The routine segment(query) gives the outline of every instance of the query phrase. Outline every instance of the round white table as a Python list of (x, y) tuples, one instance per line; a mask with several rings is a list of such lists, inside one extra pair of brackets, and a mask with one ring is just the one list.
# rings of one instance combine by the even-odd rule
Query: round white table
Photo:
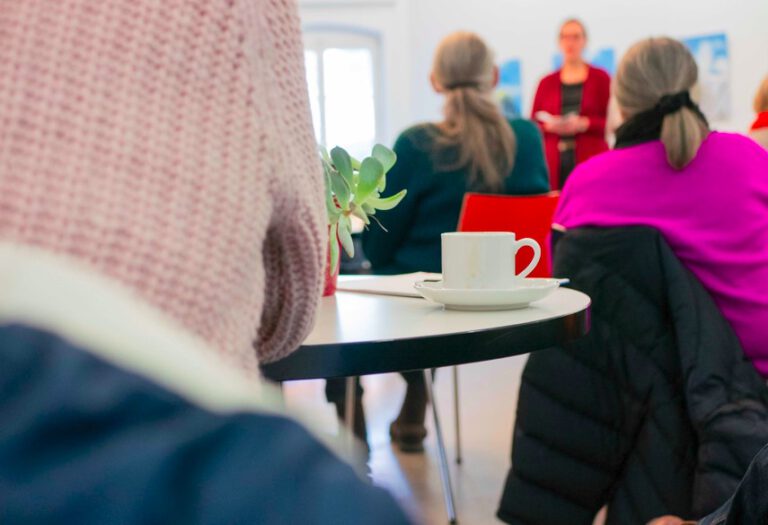
[(546, 298), (524, 309), (492, 312), (470, 312), (445, 310), (440, 306), (420, 298), (400, 297), (349, 292), (341, 292), (322, 299), (314, 328), (300, 348), (288, 357), (261, 367), (266, 376), (277, 381), (342, 377), (426, 369), (476, 362), (522, 354), (566, 343), (582, 337), (589, 329), (589, 297), (578, 291), (560, 288)]
[(586, 335), (590, 327), (590, 297), (580, 292), (561, 287), (547, 297), (523, 309), (491, 312), (470, 312), (446, 310), (441, 306), (420, 298), (402, 297), (338, 291), (336, 295), (322, 299), (314, 328), (299, 350), (282, 360), (262, 366), (263, 375), (276, 381), (347, 377), (346, 400), (346, 423), (351, 432), (353, 426), (355, 378), (362, 375), (417, 370), (423, 370), (435, 427), (446, 508), (450, 524), (457, 521), (451, 483), (438, 411), (433, 399), (432, 375), (429, 370), (446, 366), (454, 366), (454, 405), (456, 413), (457, 462), (461, 462), (458, 407), (457, 365), (513, 356), (568, 343)]

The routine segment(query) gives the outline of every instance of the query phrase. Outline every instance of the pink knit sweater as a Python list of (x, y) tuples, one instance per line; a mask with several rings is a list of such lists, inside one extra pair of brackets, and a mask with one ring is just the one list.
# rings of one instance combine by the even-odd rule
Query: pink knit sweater
[(28, 244), (71, 256), (124, 284), (217, 348), (226, 361), (255, 371), (258, 357), (264, 361), (278, 359), (297, 347), (310, 328), (322, 284), (325, 238), (322, 180), (311, 127), (297, 9), (292, 0), (133, 0), (129, 1), (35, 0), (3, 0), (0, 9), (0, 240)]

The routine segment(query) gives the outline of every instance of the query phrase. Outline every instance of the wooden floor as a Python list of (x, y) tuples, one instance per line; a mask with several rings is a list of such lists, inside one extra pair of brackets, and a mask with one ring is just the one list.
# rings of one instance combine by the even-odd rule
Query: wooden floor
[[(451, 465), (459, 522), (468, 525), (479, 525), (500, 523), (494, 516), (509, 464), (511, 437), (520, 378), (526, 356), (464, 366), (459, 369), (462, 434), (464, 462), (458, 467), (453, 460), (455, 448), (451, 369), (439, 370), (435, 385), (438, 407)], [(406, 386), (398, 375), (383, 375), (364, 378), (365, 393), (364, 402), (368, 420), (369, 442), (372, 450), (370, 465), (375, 483), (390, 490), (417, 523), (434, 524), (447, 523), (441, 488), (432, 421), (428, 418), (429, 433), (424, 454), (402, 454), (390, 445), (388, 433), (389, 422), (396, 417)], [(337, 425), (332, 407), (325, 402), (322, 380), (288, 383), (284, 392), (289, 406), (301, 406), (319, 415), (322, 425), (329, 432), (336, 432)]]

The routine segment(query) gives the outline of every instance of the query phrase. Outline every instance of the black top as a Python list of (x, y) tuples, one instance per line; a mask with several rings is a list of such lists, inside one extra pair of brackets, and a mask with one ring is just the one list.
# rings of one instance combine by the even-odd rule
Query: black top
[[(561, 83), (561, 114), (564, 116), (570, 114), (580, 114), (584, 83), (571, 84)], [(563, 187), (568, 177), (575, 167), (576, 163), (575, 148), (573, 143), (570, 147), (561, 151), (560, 156), (560, 170), (559, 177), (560, 187)], [(561, 139), (573, 141), (575, 135), (562, 136)]]
[(584, 83), (568, 84), (562, 83), (561, 86), (562, 93), (561, 94), (561, 114), (564, 116), (572, 113), (577, 115), (580, 114)]
[[(469, 184), (467, 169), (444, 171), (436, 169), (435, 149), (436, 125), (426, 124), (409, 128), (397, 139), (394, 149), (399, 159), (387, 176), (387, 188), (383, 195), (387, 196), (406, 188), (409, 193), (396, 209), (376, 213), (386, 231), (374, 223), (363, 233), (364, 252), (372, 264), (374, 272), (380, 274), (407, 273), (417, 271), (441, 272), (441, 233), (456, 231), (464, 194), (468, 191), (488, 191)], [(515, 195), (541, 194), (549, 191), (549, 177), (544, 155), (542, 139), (539, 128), (528, 119), (514, 119), (509, 122), (516, 136), (517, 147), (513, 171), (506, 179), (501, 193)]]

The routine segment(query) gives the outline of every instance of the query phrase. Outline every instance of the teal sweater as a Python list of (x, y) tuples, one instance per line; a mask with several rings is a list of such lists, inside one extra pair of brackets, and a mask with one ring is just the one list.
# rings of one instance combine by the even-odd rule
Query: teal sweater
[[(408, 190), (407, 196), (394, 210), (378, 212), (376, 216), (380, 220), (386, 231), (373, 222), (363, 234), (363, 246), (366, 257), (371, 261), (375, 273), (386, 274), (420, 271), (441, 272), (441, 233), (456, 230), (464, 194), (468, 191), (489, 192), (481, 187), (470, 187), (467, 169), (451, 171), (437, 171), (434, 164), (434, 138), (437, 131), (434, 125), (426, 124), (407, 129), (397, 140), (394, 147), (398, 160), (387, 176), (387, 186), (384, 196), (393, 194), (404, 188)], [(542, 139), (538, 127), (530, 121), (521, 118), (509, 121), (516, 136), (517, 148), (512, 173), (505, 179), (502, 193), (514, 195), (542, 194), (549, 191), (549, 178), (544, 156)]]

